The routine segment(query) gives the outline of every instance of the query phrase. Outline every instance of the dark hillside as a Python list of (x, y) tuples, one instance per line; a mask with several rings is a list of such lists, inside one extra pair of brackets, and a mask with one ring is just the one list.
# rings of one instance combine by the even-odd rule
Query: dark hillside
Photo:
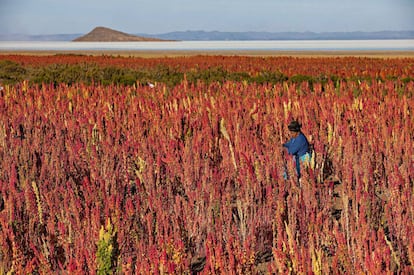
[(121, 42), (142, 41), (165, 41), (160, 39), (138, 36), (129, 34), (104, 27), (97, 27), (85, 35), (77, 38), (72, 41), (79, 42)]

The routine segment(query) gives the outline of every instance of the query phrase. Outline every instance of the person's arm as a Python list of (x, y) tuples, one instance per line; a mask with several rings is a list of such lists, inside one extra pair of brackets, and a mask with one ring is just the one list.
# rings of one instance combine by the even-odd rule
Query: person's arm
[(289, 141), (283, 144), (283, 147), (288, 148), (289, 148), (293, 140), (294, 139), (290, 139)]

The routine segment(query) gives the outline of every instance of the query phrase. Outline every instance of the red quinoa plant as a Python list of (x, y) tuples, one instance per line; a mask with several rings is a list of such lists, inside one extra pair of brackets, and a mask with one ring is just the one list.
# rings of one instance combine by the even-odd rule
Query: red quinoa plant
[[(272, 66), (274, 61), (291, 74), (312, 70), (310, 64), (325, 66), (339, 74), (393, 75), (397, 78), (381, 81), (348, 81), (313, 83), (252, 84), (237, 82), (191, 84), (185, 81), (170, 89), (161, 84), (153, 88), (147, 86), (85, 85), (81, 83), (37, 86), (27, 82), (5, 86), (0, 97), (0, 188), (5, 207), (0, 213), (0, 270), (4, 272), (27, 273), (53, 273), (65, 271), (72, 274), (97, 273), (104, 264), (102, 254), (106, 251), (111, 263), (104, 266), (114, 272), (133, 274), (189, 273), (197, 269), (204, 274), (289, 273), (410, 273), (414, 263), (413, 185), (414, 81), (401, 81), (400, 72), (413, 75), (408, 67), (401, 68), (402, 60), (391, 60), (377, 71), (375, 62), (364, 59), (253, 59), (238, 57), (198, 57), (193, 59), (168, 59), (168, 62), (204, 66), (220, 61), (231, 68), (255, 66)], [(313, 167), (305, 172), (299, 185), (296, 180), (293, 163), (287, 160), (287, 168), (291, 178), (283, 179), (284, 158), (281, 143), (286, 140), (286, 125), (293, 118), (299, 119), (315, 150)], [(129, 59), (94, 57), (61, 57), (66, 60), (131, 63)], [(14, 57), (21, 62), (59, 62), (39, 57), (23, 58)], [(104, 243), (102, 229), (108, 228), (108, 220), (111, 226), (110, 240)], [(159, 62), (149, 59), (141, 62)]]

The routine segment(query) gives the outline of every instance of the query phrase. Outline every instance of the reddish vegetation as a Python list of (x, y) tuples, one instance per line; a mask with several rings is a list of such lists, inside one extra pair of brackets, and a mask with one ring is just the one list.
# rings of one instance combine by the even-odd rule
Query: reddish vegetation
[[(29, 66), (55, 63), (94, 62), (104, 65), (135, 66), (152, 66), (163, 62), (184, 68), (215, 66), (219, 64), (232, 70), (252, 72), (274, 67), (286, 74), (319, 74), (383, 76), (381, 81), (345, 81), (308, 84), (281, 83), (273, 86), (233, 82), (190, 85), (184, 82), (171, 89), (163, 85), (126, 87), (120, 86), (51, 85), (33, 86), (26, 82), (4, 88), (0, 93), (0, 190), (5, 203), (0, 215), (0, 271), (13, 271), (17, 274), (36, 272), (51, 274), (64, 270), (72, 274), (96, 273), (97, 267), (97, 247), (100, 229), (110, 221), (116, 230), (113, 267), (125, 274), (189, 273), (193, 258), (205, 257), (203, 274), (240, 274), (264, 272), (321, 274), (347, 272), (357, 274), (410, 273), (414, 265), (413, 181), (414, 177), (414, 82), (401, 80), (413, 75), (412, 60), (379, 60), (352, 58), (324, 59), (209, 57), (150, 59), (66, 56), (46, 57), (8, 56), (15, 61)], [(286, 140), (287, 123), (294, 117), (303, 122), (303, 129), (314, 145), (316, 156), (314, 169), (305, 172), (300, 187), (294, 177), (285, 182), (282, 173), (283, 161), (281, 143)], [(333, 196), (333, 177), (340, 181), (339, 199)], [(293, 163), (288, 162), (288, 170), (294, 175)], [(333, 209), (342, 211), (335, 218), (332, 214)]]
[(173, 68), (178, 68), (184, 72), (193, 69), (207, 69), (217, 67), (221, 67), (231, 72), (247, 72), (251, 74), (266, 71), (279, 71), (288, 76), (301, 74), (302, 75), (315, 76), (324, 75), (329, 76), (334, 75), (340, 77), (349, 77), (353, 76), (377, 78), (396, 77), (402, 78), (409, 77), (413, 77), (414, 73), (413, 58), (400, 58), (390, 59), (353, 57), (335, 58), (331, 57), (317, 58), (277, 57), (257, 57), (235, 56), (207, 56), (150, 58), (132, 57), (94, 56), (65, 55), (41, 56), (0, 55), (0, 60), (10, 60), (26, 66), (42, 66), (54, 64), (78, 64), (87, 63), (96, 64), (106, 67), (110, 66), (134, 68), (155, 68), (161, 64), (169, 66)]

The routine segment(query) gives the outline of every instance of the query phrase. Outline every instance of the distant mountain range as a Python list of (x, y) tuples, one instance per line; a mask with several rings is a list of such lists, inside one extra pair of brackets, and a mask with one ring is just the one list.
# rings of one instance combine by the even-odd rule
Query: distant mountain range
[(203, 31), (185, 31), (183, 32), (173, 32), (162, 34), (153, 35), (151, 34), (137, 34), (148, 37), (156, 37), (161, 39), (191, 41), (204, 41), (215, 40), (219, 41), (224, 40), (349, 40), (382, 39), (414, 39), (414, 31), (391, 31), (369, 32), (324, 32), (320, 33), (312, 32), (225, 32), (213, 31), (209, 32)]
[(0, 34), (0, 41), (143, 41), (166, 40), (195, 41), (214, 41), (237, 40), (356, 40), (395, 39), (414, 39), (414, 31), (389, 31), (367, 32), (323, 32), (319, 33), (315, 32), (233, 32), (207, 31), (181, 31), (158, 34), (148, 34), (142, 33), (132, 34), (128, 34), (102, 27), (98, 27), (87, 34), (63, 34), (41, 35), (5, 34)]

